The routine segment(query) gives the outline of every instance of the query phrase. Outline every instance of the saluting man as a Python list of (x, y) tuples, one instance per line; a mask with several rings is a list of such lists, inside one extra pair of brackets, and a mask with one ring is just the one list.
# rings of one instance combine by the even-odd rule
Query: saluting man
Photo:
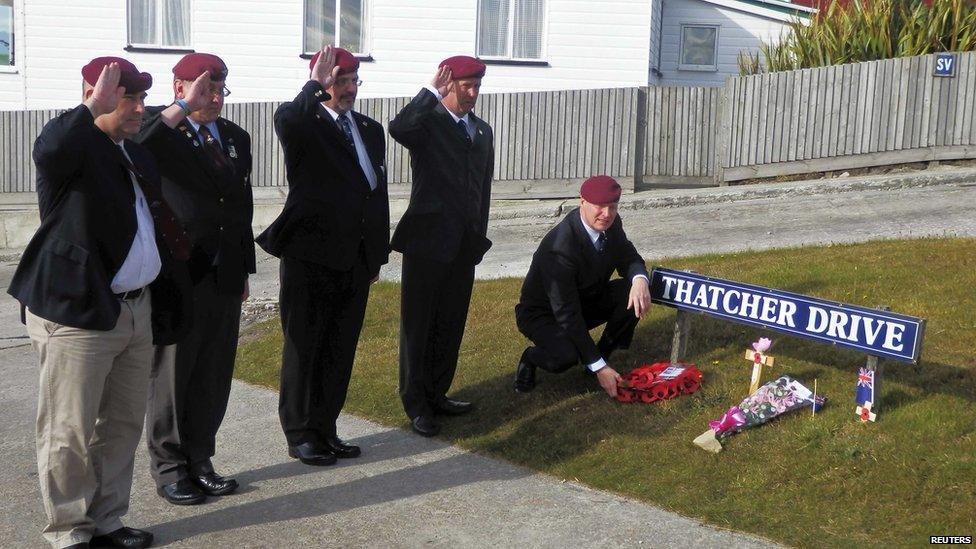
[(184, 264), (188, 254), (186, 237), (161, 194), (155, 163), (150, 153), (130, 139), (139, 131), (151, 78), (122, 57), (98, 57), (83, 67), (83, 103), (48, 122), (35, 142), (32, 154), (37, 168), (37, 191), (41, 222), (24, 253), (7, 291), (26, 307), (27, 330), (40, 361), (36, 440), (39, 485), (48, 523), (42, 533), (54, 548), (99, 546), (148, 547), (154, 538), (150, 532), (124, 527), (121, 519), (128, 511), (135, 453), (142, 431), (154, 345), (177, 342), (186, 329), (190, 299)]
[(255, 273), (255, 255), (251, 225), (253, 207), (250, 181), (251, 167), (250, 136), (241, 127), (220, 116), (226, 94), (227, 66), (217, 55), (194, 52), (183, 57), (173, 68), (175, 102), (167, 107), (150, 108), (147, 120), (137, 139), (155, 156), (162, 178), (162, 192), (185, 225), (191, 241), (190, 273), (193, 284), (193, 309), (192, 332), (178, 344), (156, 348), (147, 416), (150, 469), (159, 494), (170, 503), (181, 505), (199, 504), (208, 496), (222, 496), (236, 491), (237, 481), (217, 474), (211, 460), (215, 453), (215, 437), (227, 408), (237, 347), (242, 301), (248, 297), (248, 273)]
[(362, 449), (339, 438), (335, 423), (344, 404), (371, 284), (377, 280), (380, 267), (388, 261), (390, 224), (385, 167), (385, 139), (382, 125), (352, 109), (360, 86), (359, 60), (345, 49), (327, 46), (310, 61), (310, 78), (294, 100), (282, 104), (275, 113), (275, 128), (285, 154), (289, 193), (282, 213), (257, 241), (269, 253), (280, 258), (280, 308), (284, 341), (280, 388), (279, 417), (287, 440), (289, 455), (308, 465), (331, 465), (339, 458), (358, 458)]
[[(594, 176), (583, 182), (580, 191), (580, 206), (572, 211), (544, 237), (533, 257), (515, 312), (518, 330), (535, 344), (524, 351), (517, 367), (515, 391), (532, 392), (536, 383), (536, 369), (541, 368), (552, 373), (559, 373), (581, 363), (591, 372), (608, 395), (615, 398), (620, 375), (608, 362), (613, 350), (629, 347), (638, 320), (643, 317), (650, 304), (647, 273), (644, 261), (626, 235), (617, 211), (622, 187), (610, 176)], [(600, 342), (594, 342), (588, 331), (606, 323)], [(622, 278), (610, 281), (614, 269)]]
[(473, 404), (447, 397), (455, 372), (472, 290), (475, 267), (492, 244), (486, 237), (494, 156), (492, 129), (473, 113), (486, 67), (480, 60), (466, 56), (455, 56), (442, 61), (431, 84), (423, 89), (389, 124), (390, 135), (409, 150), (413, 179), (409, 204), (394, 233), (392, 248), (403, 253), (400, 338), (400, 396), (413, 430), (424, 436), (435, 436), (441, 429), (433, 414), (457, 415), (469, 412)]

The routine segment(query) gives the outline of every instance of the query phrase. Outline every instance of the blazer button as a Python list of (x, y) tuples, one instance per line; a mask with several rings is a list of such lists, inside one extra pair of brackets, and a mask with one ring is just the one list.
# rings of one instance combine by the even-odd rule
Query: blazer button
[(219, 197), (219, 202), (222, 203), (224, 202), (224, 198), (222, 196), (220, 199)]
[(219, 230), (222, 231), (224, 230), (224, 227), (223, 226), (219, 226)]

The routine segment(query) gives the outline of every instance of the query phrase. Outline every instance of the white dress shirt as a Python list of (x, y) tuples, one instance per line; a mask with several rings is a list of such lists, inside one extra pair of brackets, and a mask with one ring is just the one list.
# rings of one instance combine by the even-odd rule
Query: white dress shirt
[[(594, 248), (598, 239), (603, 232), (598, 231), (590, 226), (583, 217), (580, 211), (581, 221), (583, 226), (590, 238)], [(586, 366), (590, 371), (595, 372), (601, 369), (607, 365), (606, 360), (602, 357), (596, 361)], [(632, 284), (638, 278), (642, 278), (645, 280), (649, 280), (644, 274), (637, 274), (632, 279)]]
[[(114, 276), (110, 286), (112, 292), (117, 294), (142, 288), (146, 286), (156, 279), (161, 269), (161, 261), (155, 239), (154, 223), (145, 197), (134, 175), (130, 172), (130, 179), (135, 195), (135, 208), (137, 223), (137, 231), (125, 260), (119, 270)], [(126, 158), (131, 159), (125, 149), (123, 143), (118, 144)]]
[[(371, 189), (375, 191), (377, 184), (377, 177), (370, 160), (363, 140), (356, 123), (350, 112), (346, 112), (343, 116), (348, 120), (350, 126), (359, 163), (363, 172), (367, 179)], [(330, 114), (338, 126), (339, 124), (339, 114), (327, 106), (323, 105), (321, 106)], [(339, 130), (344, 133), (340, 125)]]

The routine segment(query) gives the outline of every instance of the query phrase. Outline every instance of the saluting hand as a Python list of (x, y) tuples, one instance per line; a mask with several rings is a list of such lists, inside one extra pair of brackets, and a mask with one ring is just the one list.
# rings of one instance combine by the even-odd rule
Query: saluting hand
[(647, 280), (643, 277), (635, 277), (632, 283), (631, 291), (629, 295), (627, 309), (633, 309), (635, 314), (638, 319), (642, 318), (650, 306), (650, 295)]
[(183, 99), (185, 100), (190, 110), (195, 111), (202, 109), (210, 103), (212, 95), (210, 92), (210, 71), (205, 71), (194, 80), (186, 91)]
[(328, 89), (338, 76), (339, 68), (336, 64), (336, 57), (335, 50), (331, 44), (322, 48), (321, 53), (314, 65), (311, 72), (311, 79), (319, 82), (323, 89)]
[(438, 69), (431, 83), (432, 87), (434, 87), (442, 97), (446, 96), (448, 94), (450, 85), (452, 81), (452, 73), (450, 67), (444, 66)]
[(93, 94), (83, 102), (89, 109), (95, 118), (114, 111), (125, 92), (124, 88), (119, 85), (121, 74), (121, 70), (117, 63), (111, 63), (103, 68), (93, 89)]

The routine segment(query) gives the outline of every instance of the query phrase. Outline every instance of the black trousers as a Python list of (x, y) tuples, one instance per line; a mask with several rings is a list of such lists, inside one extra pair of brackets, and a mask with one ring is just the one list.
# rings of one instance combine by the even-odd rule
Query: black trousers
[[(626, 308), (632, 281), (617, 279), (609, 283), (606, 291), (600, 295), (581, 301), (583, 316), (589, 330), (606, 323), (605, 329), (597, 346), (603, 358), (608, 358), (611, 352), (616, 349), (629, 347), (638, 321), (633, 311)], [(527, 348), (522, 359), (536, 366), (553, 373), (560, 373), (580, 363), (582, 359), (577, 348), (552, 316), (534, 319), (531, 326), (519, 327), (523, 332), (536, 346)]]
[(218, 292), (214, 273), (204, 275), (193, 287), (193, 328), (179, 344), (156, 348), (151, 376), (147, 412), (147, 443), (149, 448), (151, 473), (159, 486), (175, 482), (186, 476), (188, 467), (210, 460), (215, 454), (215, 437), (226, 411), (230, 392), (238, 341), (241, 309), (241, 294), (226, 295)]
[(432, 405), (445, 396), (453, 382), (473, 285), (475, 266), (469, 258), (461, 257), (448, 264), (406, 254), (403, 258), (401, 285), (401, 308), (399, 374), (399, 392), (406, 414), (411, 418), (432, 413)]
[(360, 253), (359, 262), (352, 270), (336, 271), (322, 265), (290, 257), (282, 257), (280, 263), (280, 313), (284, 337), (279, 402), (279, 418), (289, 446), (307, 442), (320, 442), (323, 438), (336, 436), (336, 421), (345, 402), (357, 345), (363, 323), (371, 277), (365, 264), (364, 255)]

